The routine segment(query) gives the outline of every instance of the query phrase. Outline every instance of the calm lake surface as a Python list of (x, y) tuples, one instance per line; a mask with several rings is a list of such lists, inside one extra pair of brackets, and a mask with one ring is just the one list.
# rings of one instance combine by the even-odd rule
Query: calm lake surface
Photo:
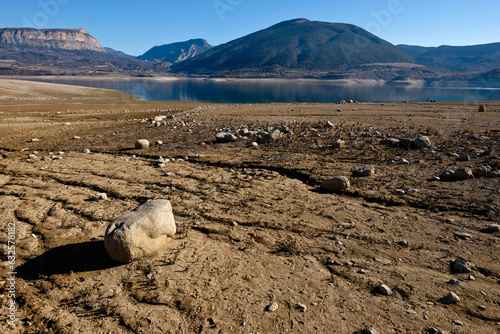
[(166, 80), (145, 78), (135, 79), (72, 78), (62, 77), (60, 78), (37, 78), (32, 80), (100, 88), (111, 89), (137, 96), (149, 101), (183, 101), (215, 103), (251, 103), (288, 102), (308, 102), (327, 103), (345, 100), (381, 102), (420, 101), (432, 99), (438, 102), (453, 101), (500, 101), (500, 88), (478, 88), (430, 87), (415, 85), (340, 83), (335, 81), (319, 80), (242, 80), (233, 79), (229, 80), (191, 79)]

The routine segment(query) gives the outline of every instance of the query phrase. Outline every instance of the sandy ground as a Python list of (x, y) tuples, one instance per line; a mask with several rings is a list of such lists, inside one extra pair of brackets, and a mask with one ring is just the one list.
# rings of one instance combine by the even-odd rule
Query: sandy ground
[[(486, 226), (499, 223), (500, 199), (500, 178), (480, 177), (463, 181), (443, 182), (431, 180), (447, 168), (488, 165), (494, 170), (500, 169), (500, 103), (486, 102), (487, 112), (478, 113), (478, 103), (319, 104), (205, 105), (175, 102), (141, 102), (131, 96), (104, 90), (0, 79), (0, 238), (2, 275), (0, 285), (1, 333), (362, 333), (372, 327), (380, 333), (427, 333), (436, 330), (451, 333), (500, 333), (500, 233), (487, 233)], [(163, 254), (126, 264), (114, 263), (104, 250), (103, 237), (107, 224), (149, 199), (171, 199), (179, 231)], [(294, 131), (271, 143), (248, 147), (251, 138), (231, 143), (216, 143), (215, 136), (218, 131), (260, 130), (283, 125)], [(404, 149), (380, 144), (385, 137), (411, 138), (426, 133), (433, 147), (425, 150)], [(15, 245), (15, 328), (9, 325), (10, 286), (9, 227), (15, 226)], [(321, 180), (338, 175), (350, 177), (351, 188), (336, 195), (320, 190)], [(470, 273), (451, 273), (449, 262), (462, 257), (471, 267)], [(134, 142), (141, 138), (164, 141), (145, 150), (134, 150)], [(376, 174), (370, 177), (354, 177), (351, 172), (366, 165), (375, 166)], [(459, 303), (447, 305), (440, 299), (451, 291), (461, 297)], [(150, 119), (159, 115), (174, 115), (159, 126), (152, 125)], [(379, 294), (377, 287), (383, 283), (393, 291), (390, 296)], [(331, 147), (334, 139), (344, 139), (345, 147), (338, 149)], [(161, 169), (155, 166), (160, 156), (170, 160)], [(107, 193), (107, 200), (93, 200), (95, 193)], [(470, 161), (460, 161), (451, 153), (470, 156)], [(267, 306), (274, 301), (279, 307), (272, 313)]]

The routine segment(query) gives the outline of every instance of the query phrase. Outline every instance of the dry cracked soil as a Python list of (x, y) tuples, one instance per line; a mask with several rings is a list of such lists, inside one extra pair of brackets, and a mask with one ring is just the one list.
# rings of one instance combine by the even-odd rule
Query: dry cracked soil
[[(488, 229), (489, 224), (499, 224), (500, 178), (480, 176), (466, 180), (438, 181), (436, 177), (446, 169), (487, 166), (494, 172), (500, 169), (500, 102), (348, 104), (198, 104), (178, 102), (146, 102), (114, 91), (5, 79), (0, 80), (0, 241), (2, 274), (0, 283), (1, 333), (373, 333), (500, 333), (500, 232)], [(150, 199), (170, 199), (179, 231), (160, 255), (125, 264), (113, 262), (107, 255), (103, 242), (105, 227), (117, 217)], [(431, 148), (419, 149), (387, 145), (387, 138), (414, 138), (425, 134), (431, 140)], [(350, 178), (351, 187), (339, 193), (324, 192), (320, 182), (337, 174)], [(257, 132), (287, 127), (275, 140), (252, 147)], [(218, 132), (243, 133), (235, 142), (221, 143), (214, 140)], [(356, 178), (352, 172), (366, 165), (375, 166), (375, 175)], [(462, 258), (470, 268), (460, 273), (450, 271), (450, 262)], [(148, 139), (152, 145), (146, 149), (134, 149), (136, 139)], [(461, 301), (446, 305), (443, 297), (453, 291)], [(15, 303), (15, 327), (9, 324), (10, 302)], [(16, 270), (14, 299), (8, 272)], [(393, 293), (384, 296), (377, 287), (384, 283)], [(346, 141), (342, 148), (332, 146), (335, 139)], [(11, 256), (9, 245), (15, 245), (15, 264)], [(167, 160), (163, 167), (156, 166), (160, 157)], [(107, 199), (93, 198), (97, 193), (106, 193)], [(479, 103), (486, 106), (486, 112), (478, 112)]]

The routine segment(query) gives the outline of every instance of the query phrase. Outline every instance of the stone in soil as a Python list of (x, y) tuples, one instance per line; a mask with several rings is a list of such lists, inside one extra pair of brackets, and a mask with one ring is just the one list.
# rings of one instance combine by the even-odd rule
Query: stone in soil
[(166, 247), (170, 240), (169, 240), (176, 232), (176, 227), (170, 201), (166, 200), (152, 200), (141, 205), (132, 211), (121, 216), (111, 223), (106, 229), (104, 242), (107, 251), (111, 258), (120, 262), (128, 262), (146, 256), (154, 255)]
[(323, 181), (321, 185), (322, 188), (330, 192), (339, 192), (348, 189), (350, 186), (350, 182), (348, 178), (344, 176), (337, 176)]
[(452, 273), (468, 273), (472, 271), (472, 270), (470, 266), (465, 260), (458, 258), (453, 261), (450, 262), (450, 269)]

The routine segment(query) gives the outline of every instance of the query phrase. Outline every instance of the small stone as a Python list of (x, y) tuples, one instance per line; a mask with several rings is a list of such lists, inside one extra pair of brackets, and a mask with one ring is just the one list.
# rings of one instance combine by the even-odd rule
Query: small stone
[(436, 328), (430, 328), (426, 331), (430, 334), (436, 334), (440, 331)]
[(402, 148), (407, 149), (411, 148), (413, 140), (405, 138), (401, 138), (400, 140), (399, 138), (399, 147)]
[(471, 169), (466, 167), (467, 168), (460, 168), (456, 170), (454, 174), (454, 178), (458, 180), (462, 180), (473, 179), (474, 177), (474, 176)]
[(482, 177), (487, 175), (491, 170), (492, 169), (488, 166), (483, 165), (483, 166), (476, 167), (472, 169), (473, 176), (477, 178), (478, 177)]
[(444, 296), (441, 300), (444, 304), (452, 304), (457, 303), (461, 300), (460, 299), (455, 293), (451, 292), (449, 292), (448, 295)]
[(347, 189), (350, 187), (350, 183), (348, 178), (344, 176), (337, 176), (326, 180), (322, 182), (321, 187), (326, 190), (332, 192), (339, 192)]
[(267, 311), (271, 312), (275, 312), (279, 307), (278, 303), (277, 302), (273, 302), (267, 306)]
[(392, 291), (387, 285), (383, 284), (377, 287), (377, 292), (382, 295), (388, 296), (392, 295)]
[(298, 304), (297, 302), (296, 308), (300, 310), (302, 312), (306, 312), (307, 308), (307, 306), (306, 305), (299, 302)]
[(149, 147), (150, 145), (149, 141), (146, 139), (140, 139), (135, 142), (135, 148), (138, 149), (145, 149)]
[(463, 325), (462, 321), (458, 320), (454, 320), (453, 322), (452, 320), (452, 324), (458, 326), (463, 326)]
[(29, 142), (37, 142), (40, 140), (36, 138), (33, 138), (28, 141)]
[(87, 147), (83, 152), (83, 153), (90, 154), (91, 152)]
[(453, 170), (447, 169), (443, 171), (440, 176), (440, 179), (447, 181), (453, 180), (455, 175), (455, 172)]
[(353, 221), (349, 222), (340, 223), (340, 227), (348, 229), (355, 228), (356, 226), (355, 222), (351, 222)]
[(327, 127), (332, 128), (334, 127), (334, 125), (331, 121), (327, 121), (326, 124)]
[(469, 264), (464, 260), (460, 258), (458, 258), (455, 260), (450, 262), (450, 269), (452, 273), (468, 273), (472, 271), (472, 270)]
[(236, 136), (230, 133), (222, 132), (220, 132), (216, 134), (216, 141), (220, 143), (226, 143), (235, 142), (239, 139)]
[(408, 165), (410, 164), (409, 161), (403, 158), (399, 161), (399, 164), (404, 165)]
[(491, 233), (495, 233), (500, 232), (500, 225), (496, 224), (489, 224), (486, 230), (486, 232)]
[(371, 327), (363, 331), (363, 334), (380, 334), (375, 328)]
[(486, 306), (482, 305), (480, 305), (479, 304), (478, 309), (482, 310), (486, 310)]
[(402, 246), (402, 247), (406, 247), (408, 246), (408, 242), (405, 240), (403, 240), (398, 243), (398, 244)]
[(429, 148), (431, 147), (431, 143), (430, 139), (426, 136), (418, 136), (413, 142), (414, 145), (420, 149)]
[(500, 171), (496, 171), (497, 170), (493, 171), (490, 171), (486, 176), (489, 178), (495, 178), (500, 177)]
[(37, 159), (37, 156), (35, 154), (31, 154), (27, 156), (29, 157), (27, 158), (32, 159)]
[(74, 140), (78, 140), (81, 138), (79, 136), (75, 136), (71, 138)]
[(159, 146), (163, 145), (163, 142), (160, 140), (156, 140), (155, 143), (155, 145)]
[(106, 193), (98, 193), (94, 195), (93, 198), (96, 201), (103, 200), (107, 200), (108, 198)]
[(167, 177), (171, 177), (175, 176), (175, 173), (169, 172), (167, 172), (163, 175)]
[(357, 176), (362, 177), (367, 177), (372, 176), (375, 174), (375, 170), (374, 166), (368, 165), (370, 166), (365, 166), (359, 169), (354, 173), (356, 177)]
[(467, 278), (467, 280), (475, 281), (475, 277), (473, 275), (469, 275)]
[(456, 236), (454, 237), (465, 240), (469, 240), (471, 239), (471, 235), (467, 233), (458, 233), (454, 235)]
[(399, 140), (395, 138), (385, 138), (380, 141), (380, 144), (389, 146), (394, 147), (399, 145)]
[(332, 145), (335, 149), (336, 148), (341, 148), (345, 147), (345, 141), (344, 141), (340, 139), (336, 140), (332, 143)]
[(460, 286), (461, 282), (459, 280), (455, 279), (449, 279), (451, 280), (447, 282), (447, 284), (456, 285)]
[(470, 161), (471, 159), (472, 158), (468, 155), (462, 155), (457, 157), (457, 161), (462, 161), (462, 162), (466, 161)]

